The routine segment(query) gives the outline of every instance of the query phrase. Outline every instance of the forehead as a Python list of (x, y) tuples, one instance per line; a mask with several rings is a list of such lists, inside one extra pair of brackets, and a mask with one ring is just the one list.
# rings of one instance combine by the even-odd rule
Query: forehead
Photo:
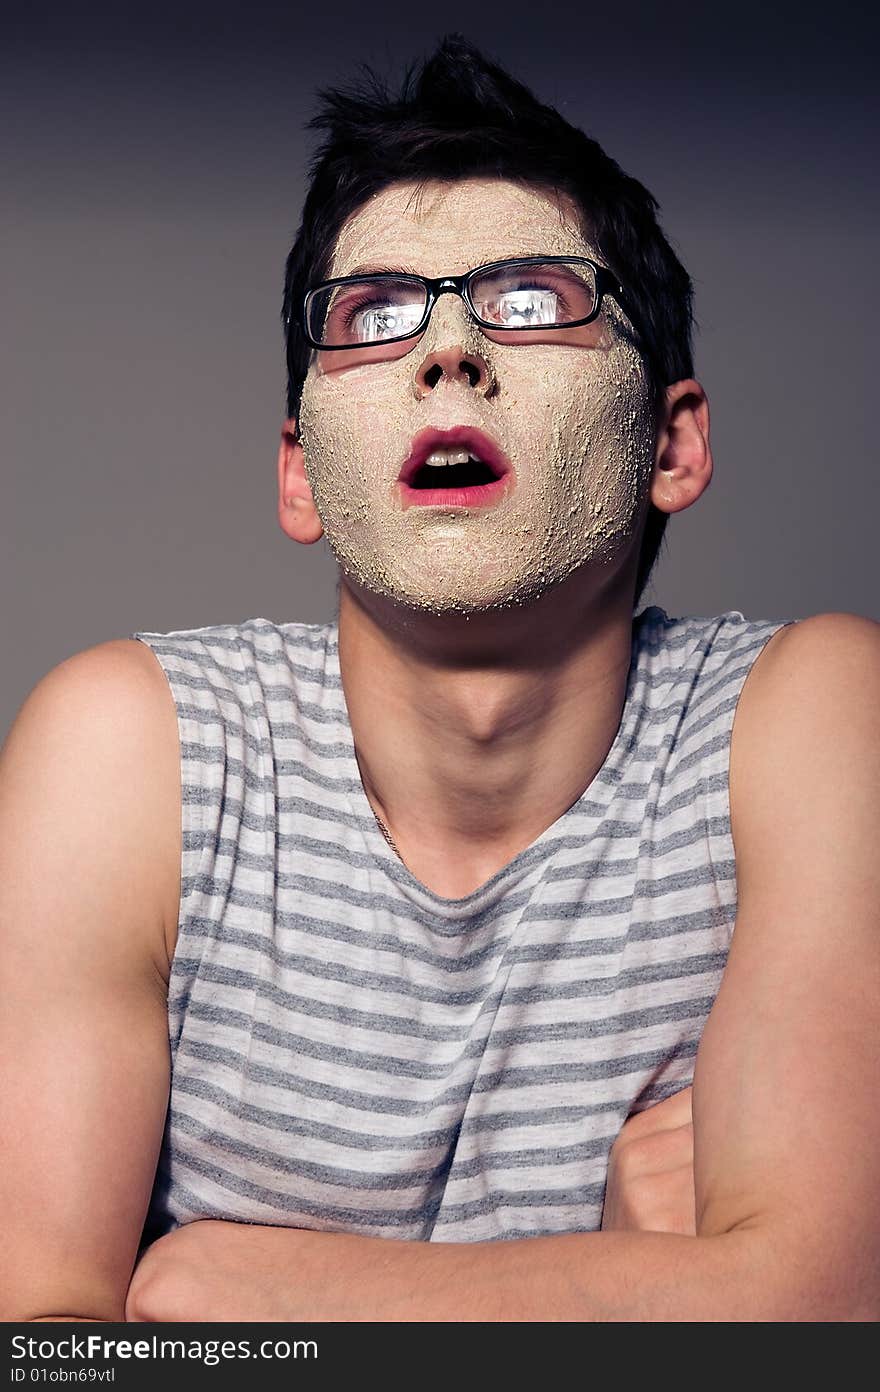
[(410, 269), (429, 276), (457, 273), (497, 259), (532, 254), (595, 255), (595, 248), (586, 240), (579, 225), (576, 207), (567, 197), (500, 179), (474, 178), (451, 182), (395, 183), (377, 193), (345, 222), (337, 242), (328, 276), (344, 276), (368, 268)]

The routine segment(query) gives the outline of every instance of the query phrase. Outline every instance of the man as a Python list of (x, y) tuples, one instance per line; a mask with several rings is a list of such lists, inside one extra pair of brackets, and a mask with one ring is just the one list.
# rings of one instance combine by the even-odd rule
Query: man
[[(690, 362), (690, 282), (656, 225), (654, 200), (587, 139), (460, 39), (449, 40), (399, 95), (327, 93), (322, 147), (286, 277), (289, 405), (278, 462), (280, 525), (305, 544), (326, 535), (340, 564), (339, 625), (251, 622), (104, 643), (61, 664), (36, 687), (15, 722), (0, 764), (7, 1200), (7, 1318), (175, 1319), (860, 1319), (879, 1315), (880, 1211), (872, 1060), (878, 990), (880, 759), (878, 625), (847, 614), (786, 624), (634, 614), (669, 515), (696, 502), (711, 478), (707, 401)], [(147, 1209), (148, 1245), (131, 1280)]]

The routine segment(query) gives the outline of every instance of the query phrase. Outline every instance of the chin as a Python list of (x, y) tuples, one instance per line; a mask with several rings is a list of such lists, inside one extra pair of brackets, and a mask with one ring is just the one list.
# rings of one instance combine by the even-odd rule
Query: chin
[(439, 617), (468, 616), (515, 610), (534, 602), (560, 581), (545, 577), (520, 577), (514, 582), (487, 586), (484, 582), (479, 585), (469, 585), (463, 580), (453, 588), (451, 582), (443, 593), (430, 588), (427, 579), (424, 585), (414, 585), (411, 576), (396, 578), (378, 583), (373, 578), (346, 570), (347, 577), (358, 587), (411, 612)]

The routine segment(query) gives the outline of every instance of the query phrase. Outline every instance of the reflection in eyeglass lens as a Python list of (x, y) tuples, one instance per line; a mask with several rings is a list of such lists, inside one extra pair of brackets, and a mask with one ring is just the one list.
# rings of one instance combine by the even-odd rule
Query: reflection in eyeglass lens
[[(327, 344), (363, 344), (391, 339), (411, 332), (423, 317), (425, 305), (425, 290), (420, 282), (408, 280), (394, 281), (377, 280), (336, 287), (325, 294), (316, 296), (312, 308), (312, 334)], [(332, 297), (328, 305), (326, 295)]]
[(481, 318), (500, 327), (531, 327), (569, 324), (592, 315), (595, 304), (595, 285), (588, 267), (576, 270), (574, 266), (549, 264), (503, 268), (475, 278), (471, 283), (470, 292), (475, 309)]

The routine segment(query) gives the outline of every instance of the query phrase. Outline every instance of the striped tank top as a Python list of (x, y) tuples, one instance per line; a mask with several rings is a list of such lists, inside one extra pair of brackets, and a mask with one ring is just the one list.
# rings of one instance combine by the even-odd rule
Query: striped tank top
[(609, 1151), (627, 1116), (691, 1084), (697, 1046), (724, 969), (737, 909), (728, 799), (729, 743), (737, 701), (754, 659), (783, 622), (747, 622), (740, 613), (675, 620), (654, 606), (634, 618), (630, 669), (621, 723), (605, 762), (581, 797), (529, 846), (471, 895), (449, 900), (426, 888), (398, 859), (379, 830), (362, 785), (340, 677), (337, 626), (264, 620), (133, 636), (150, 646), (168, 678), (178, 717), (182, 790), (181, 899), (168, 1002), (172, 1079), (165, 1135), (145, 1233), (151, 1238), (193, 1219), (212, 1218), (419, 1240), (469, 1241), (595, 1230), (600, 1226)]

